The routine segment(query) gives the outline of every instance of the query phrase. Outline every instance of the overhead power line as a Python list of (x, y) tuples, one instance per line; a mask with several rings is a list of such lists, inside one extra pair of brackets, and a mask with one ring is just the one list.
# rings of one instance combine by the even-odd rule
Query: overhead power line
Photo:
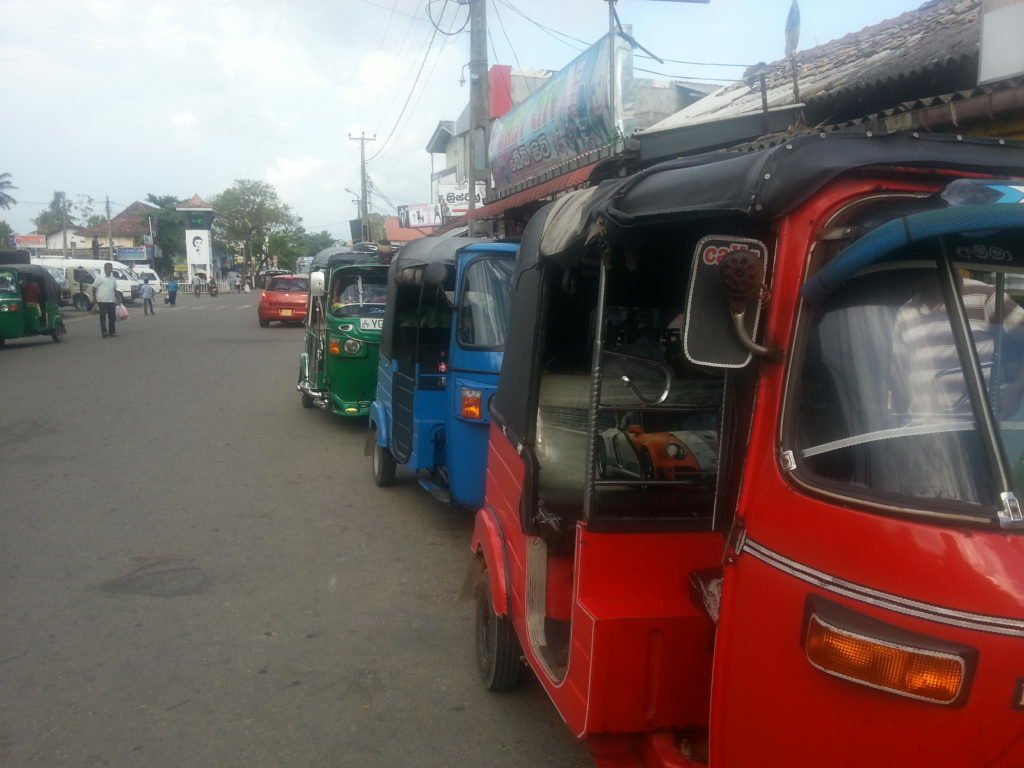
[[(470, 15), (468, 12), (462, 25), (456, 30), (447, 30), (441, 29), (439, 22), (440, 18), (435, 21), (432, 14), (431, 9), (433, 3), (441, 0), (429, 0), (426, 4), (426, 10), (429, 21), (434, 27), (437, 32), (447, 37), (453, 37), (458, 35), (465, 31), (470, 21)], [(447, 7), (449, 0), (443, 0), (445, 4), (442, 8), (441, 17), (443, 17), (444, 9)]]
[[(497, 2), (492, 0), (492, 6), (502, 32), (508, 44), (520, 73), (524, 71), (519, 59), (515, 48), (512, 43), (502, 19)], [(524, 78), (529, 95), (532, 95), (533, 89), (528, 78)], [(497, 61), (497, 52), (495, 56)]]
[[(423, 58), (418, 68), (414, 79), (400, 113), (387, 137), (377, 152), (366, 161), (371, 162), (381, 155), (389, 145), (407, 109), (424, 70), (426, 62), (432, 48), (438, 32), (438, 28), (435, 23), (434, 29)], [(441, 12), (441, 18), (443, 18), (444, 8), (447, 7), (449, 0), (444, 0), (445, 4)]]
[(733, 83), (741, 81), (743, 78), (721, 78), (701, 76), (674, 74), (676, 73), (668, 73), (652, 70), (636, 67), (634, 67), (634, 71), (657, 75), (677, 80), (689, 80), (699, 82), (714, 82)]
[[(593, 44), (590, 42), (584, 41), (540, 23), (526, 14), (507, 0), (498, 0), (504, 5), (512, 11), (549, 35), (558, 41), (578, 51), (584, 50)], [(583, 45), (582, 49), (579, 45)]]

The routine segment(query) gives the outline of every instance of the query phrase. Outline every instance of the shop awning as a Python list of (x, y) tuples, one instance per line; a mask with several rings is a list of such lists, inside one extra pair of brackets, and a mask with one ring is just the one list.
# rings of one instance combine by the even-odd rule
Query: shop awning
[(506, 211), (550, 196), (556, 193), (583, 185), (588, 182), (591, 173), (598, 163), (596, 162), (581, 167), (560, 176), (553, 178), (538, 185), (521, 191), (471, 211), (459, 220), (476, 220), (496, 218)]

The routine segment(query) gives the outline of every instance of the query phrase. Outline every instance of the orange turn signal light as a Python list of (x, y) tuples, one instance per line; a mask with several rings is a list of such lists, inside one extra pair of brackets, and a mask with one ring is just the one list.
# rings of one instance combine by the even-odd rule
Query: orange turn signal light
[(966, 676), (965, 660), (956, 654), (911, 647), (882, 640), (833, 626), (817, 614), (811, 614), (807, 630), (806, 649), (808, 660), (817, 669), (834, 676), (899, 695), (940, 704), (952, 704), (959, 698)]
[(482, 391), (478, 389), (461, 388), (461, 414), (463, 418), (478, 420), (482, 419)]
[(340, 356), (341, 352), (341, 344), (340, 340), (334, 339), (329, 340), (329, 354), (336, 356)]

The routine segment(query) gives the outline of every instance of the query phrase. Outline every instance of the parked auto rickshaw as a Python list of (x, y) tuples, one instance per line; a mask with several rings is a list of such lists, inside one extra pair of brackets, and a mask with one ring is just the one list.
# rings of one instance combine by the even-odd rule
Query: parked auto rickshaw
[(428, 237), (411, 242), (393, 259), (388, 274), (388, 292), (378, 376), (377, 397), (370, 411), (371, 441), (367, 443), (373, 457), (373, 477), (380, 487), (392, 484), (397, 464), (423, 474), (420, 484), (443, 501), (476, 508), (483, 500), (487, 450), (488, 405), (496, 386), (508, 320), (508, 298), (517, 245), (468, 237)]
[(59, 308), (59, 289), (53, 277), (44, 267), (26, 264), (0, 265), (0, 346), (10, 339), (42, 335), (49, 335), (55, 343), (61, 342), (66, 332)]
[(300, 357), (298, 389), (304, 407), (318, 406), (341, 416), (366, 416), (376, 390), (379, 346), (385, 308), (388, 268), (373, 257), (344, 248), (335, 248), (322, 267), (316, 268), (320, 253), (314, 259), (314, 270), (310, 274), (310, 291), (307, 315), (306, 346)]
[(821, 135), (794, 137), (768, 149), (683, 158), (561, 198), (534, 216), (524, 235), (513, 282), (511, 325), (491, 417), (486, 501), (477, 514), (473, 537), (478, 667), (489, 690), (509, 689), (519, 681), (523, 656), (572, 732), (586, 743), (599, 766), (902, 766), (1011, 768), (1024, 765), (1024, 414), (1024, 311), (1005, 289), (1024, 275), (1024, 145), (958, 137)]

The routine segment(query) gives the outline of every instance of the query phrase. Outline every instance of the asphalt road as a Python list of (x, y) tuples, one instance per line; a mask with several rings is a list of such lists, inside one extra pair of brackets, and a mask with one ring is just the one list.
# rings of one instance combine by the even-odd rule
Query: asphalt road
[(186, 766), (293, 767), (590, 766), (534, 678), (512, 694), (487, 694), (477, 680), (472, 644), (473, 604), (457, 600), (468, 552), (472, 516), (438, 504), (402, 473), (395, 488), (376, 489), (363, 449), (366, 423), (346, 423), (317, 409), (303, 410), (294, 387), (303, 329), (256, 325), (256, 293), (215, 298), (180, 296), (179, 307), (146, 318), (139, 307), (111, 339), (100, 339), (97, 317), (66, 310), (69, 334), (60, 346), (47, 339), (7, 342), (0, 357), (0, 766)]

